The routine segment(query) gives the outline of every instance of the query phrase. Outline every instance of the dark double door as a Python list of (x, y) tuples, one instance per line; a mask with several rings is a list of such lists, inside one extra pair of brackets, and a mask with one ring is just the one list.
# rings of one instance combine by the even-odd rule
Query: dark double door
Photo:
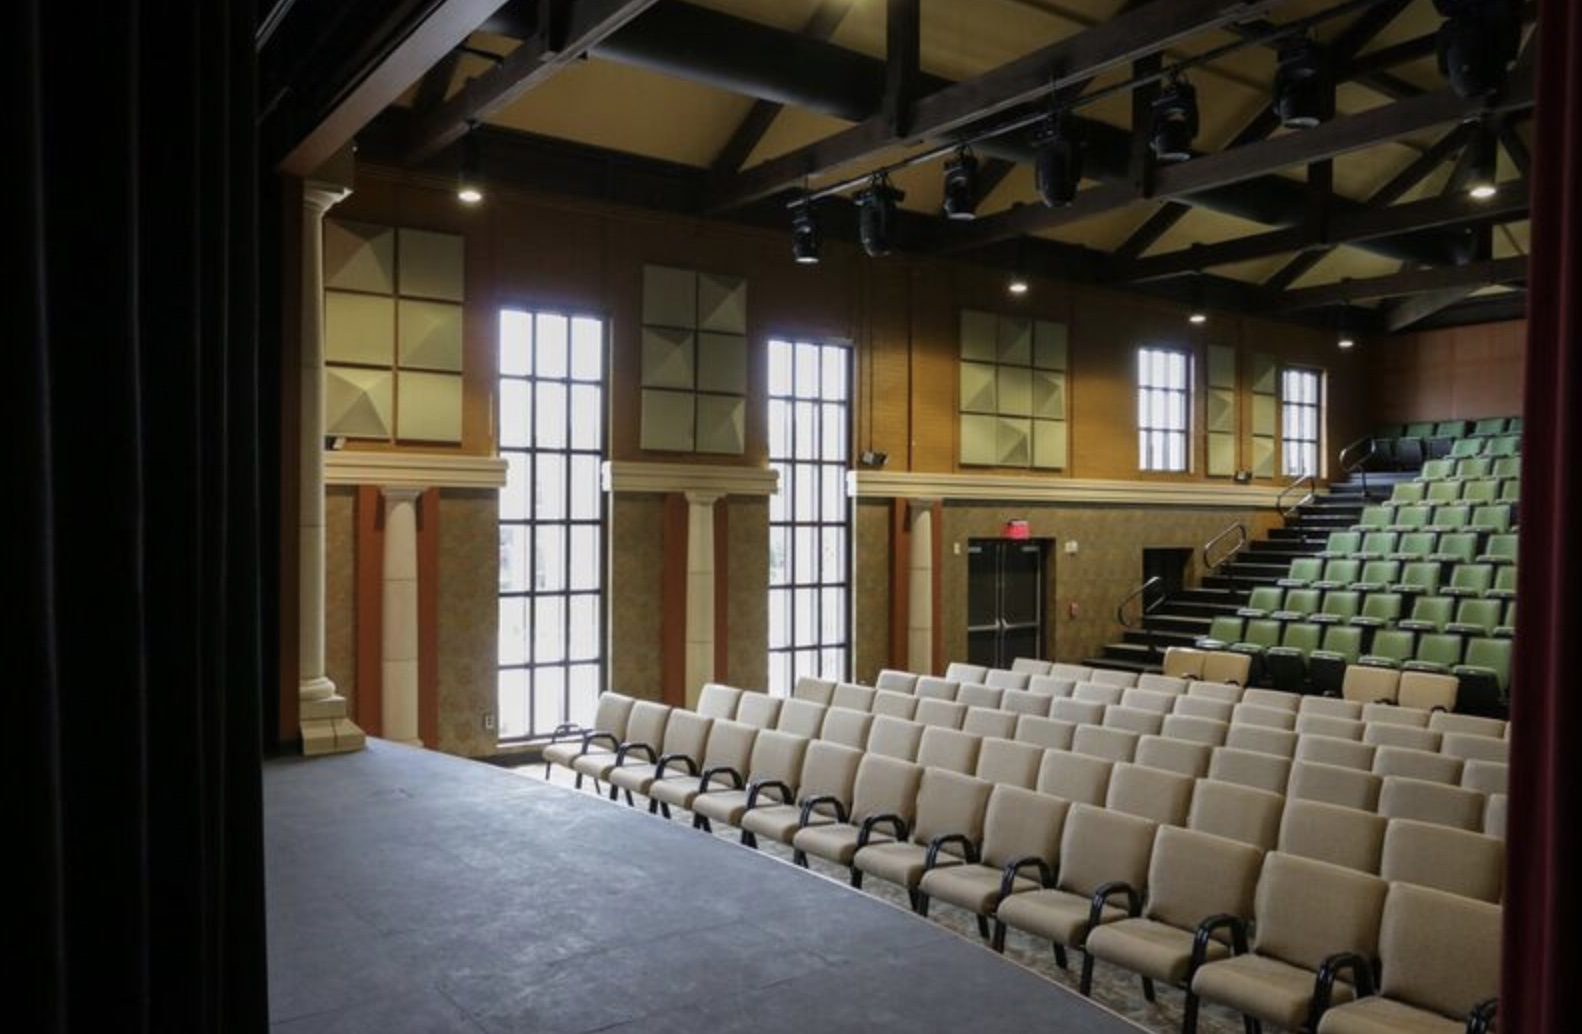
[(1017, 657), (1043, 658), (1046, 594), (1047, 540), (971, 539), (968, 543), (968, 662), (1007, 669)]

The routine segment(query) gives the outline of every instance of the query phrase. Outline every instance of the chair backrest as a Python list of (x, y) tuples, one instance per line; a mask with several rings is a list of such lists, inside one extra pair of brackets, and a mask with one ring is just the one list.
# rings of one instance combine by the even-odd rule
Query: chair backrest
[(1316, 762), (1367, 771), (1371, 770), (1376, 748), (1354, 740), (1322, 735), (1313, 734), (1300, 736), (1295, 761)]
[(985, 864), (998, 867), (1023, 857), (1037, 857), (1046, 861), (1053, 870), (1058, 861), (1060, 841), (1070, 803), (1060, 798), (1015, 786), (1000, 783), (991, 793), (985, 813), (982, 859)]
[(1175, 704), (1182, 694), (1174, 692), (1154, 690), (1139, 686), (1140, 687), (1124, 690), (1121, 701), (1121, 707), (1150, 711), (1162, 715), (1171, 713)]
[(1322, 649), (1326, 653), (1338, 655), (1343, 662), (1349, 664), (1356, 661), (1362, 652), (1363, 629), (1353, 625), (1332, 624), (1325, 627)]
[(1187, 820), (1188, 828), (1249, 844), (1265, 851), (1273, 849), (1277, 840), (1285, 798), (1278, 793), (1214, 779), (1199, 779), (1195, 787)]
[(1104, 727), (1120, 729), (1142, 735), (1156, 735), (1160, 733), (1164, 717), (1162, 713), (1155, 710), (1137, 708), (1121, 705), (1106, 708), (1102, 724)]
[(1074, 687), (1072, 695), (1073, 700), (1110, 706), (1119, 704), (1126, 688), (1117, 685), (1095, 682), (1079, 682)]
[(1464, 764), (1460, 785), (1464, 788), (1483, 793), (1487, 795), (1498, 794), (1502, 795), (1508, 792), (1509, 774), (1509, 767), (1506, 763), (1478, 760), (1468, 760)]
[(1014, 670), (998, 669), (990, 669), (983, 683), (988, 687), (1000, 689), (1025, 689), (1031, 673)]
[(1031, 675), (1043, 675), (1048, 673), (1051, 667), (1051, 662), (1041, 659), (1018, 657), (1013, 660), (1010, 671)]
[(960, 679), (954, 678), (940, 678), (929, 676), (923, 676), (918, 679), (914, 688), (914, 694), (920, 699), (931, 699), (954, 700), (959, 692)]
[(1189, 686), (1186, 678), (1167, 674), (1143, 673), (1139, 677), (1135, 688), (1142, 690), (1171, 695), (1177, 695), (1184, 694)]
[(1201, 717), (1185, 714), (1173, 714), (1165, 717), (1160, 733), (1168, 738), (1186, 741), (1214, 747), (1223, 745), (1230, 730), (1228, 722), (1206, 717)]
[(1112, 669), (1094, 668), (1091, 676), (1090, 681), (1102, 684), (1119, 686), (1125, 688), (1133, 687), (1137, 684), (1138, 676), (1137, 672)]
[(777, 730), (809, 738), (818, 738), (824, 722), (826, 707), (809, 701), (789, 698), (782, 703), (776, 724)]
[(993, 785), (969, 775), (934, 767), (925, 767), (917, 792), (916, 809), (911, 840), (925, 846), (936, 836), (953, 833), (965, 834), (975, 845), (981, 842), (985, 810)]
[[(1454, 785), (1460, 782), (1464, 764), (1461, 759), (1428, 750), (1386, 745), (1377, 749), (1372, 767), (1374, 773), (1382, 777), (1399, 776)], [(1386, 728), (1432, 737), (1437, 735), (1426, 730), (1410, 729), (1386, 726)]]
[(871, 710), (875, 716), (885, 716), (901, 718), (910, 720), (914, 716), (920, 700), (917, 696), (889, 691), (877, 691), (873, 700)]
[[(873, 723), (879, 719), (867, 713), (832, 707), (825, 712), (819, 738), (859, 749), (873, 749), (869, 744)], [(900, 723), (904, 727), (910, 727), (914, 724), (904, 719), (888, 718), (881, 720)]]
[(835, 684), (833, 680), (825, 680), (806, 676), (798, 678), (791, 694), (792, 698), (806, 700), (826, 706), (830, 704)]
[(981, 683), (987, 674), (988, 667), (960, 662), (951, 662), (947, 667), (945, 674), (945, 679), (958, 682), (967, 681)]
[(776, 725), (785, 700), (760, 692), (744, 692), (738, 704), (736, 720), (763, 729), (774, 729)]
[(1213, 749), (1209, 771), (1209, 778), (1281, 794), (1286, 792), (1291, 764), (1286, 758), (1260, 752), (1223, 747)]
[(1397, 776), (1384, 778), (1378, 802), (1378, 813), (1390, 818), (1407, 818), (1475, 831), (1482, 828), (1486, 798), (1483, 794), (1456, 786)]
[(1506, 723), (1498, 719), (1441, 712), (1430, 716), (1429, 728), (1443, 733), (1466, 734), (1496, 738), (1503, 737)]
[(1037, 746), (1002, 738), (986, 738), (981, 741), (975, 775), (994, 784), (1008, 784), (1031, 789), (1036, 785), (1039, 767), (1045, 750)]
[(1383, 702), (1364, 705), (1363, 720), (1371, 724), (1391, 724), (1416, 728), (1426, 729), (1430, 716), (1430, 711)]
[(1011, 712), (974, 706), (968, 708), (961, 727), (961, 731), (978, 736), (989, 736), (1009, 739), (1014, 736), (1018, 716)]
[(1255, 898), (1256, 926), (1253, 947), (1256, 952), (1315, 972), (1329, 955), (1349, 951), (1370, 959), (1376, 956), (1380, 921), (1388, 884), (1377, 877), (1335, 865), (1276, 851), (1265, 857)]
[(1302, 698), (1300, 694), (1277, 690), (1258, 688), (1250, 688), (1244, 691), (1240, 703), (1278, 709), (1293, 713), (1298, 712)]
[(786, 783), (795, 791), (799, 784), (805, 759), (810, 742), (807, 738), (774, 730), (763, 730), (756, 736), (746, 776), (752, 782), (775, 781)]
[(711, 728), (703, 754), (701, 768), (706, 770), (718, 767), (725, 767), (745, 776), (749, 769), (753, 748), (759, 729), (755, 726), (727, 719), (715, 719)]
[(1225, 745), (1236, 749), (1256, 751), (1287, 758), (1294, 756), (1298, 736), (1292, 731), (1253, 724), (1237, 724), (1233, 722), (1228, 731)]
[[(1175, 713), (1198, 713), (1183, 707), (1193, 702), (1208, 702), (1228, 705), (1232, 708), (1239, 702), (1245, 690), (1242, 686), (1226, 683), (1192, 682), (1185, 698), (1177, 702)], [(1223, 718), (1213, 714), (1203, 714), (1204, 717), (1215, 717), (1228, 723), (1232, 712), (1228, 709), (1223, 712)]]
[(1027, 690), (1006, 690), (1000, 704), (1005, 711), (1018, 715), (1048, 716), (1051, 697)]
[(1189, 679), (1201, 678), (1205, 656), (1203, 651), (1187, 647), (1167, 647), (1162, 664), (1164, 675)]
[(1056, 697), (1051, 700), (1050, 716), (1079, 725), (1086, 724), (1097, 724), (1101, 722), (1105, 705), (1095, 702)]
[(976, 768), (980, 741), (980, 737), (945, 727), (930, 726), (923, 729), (915, 761), (919, 764), (929, 768), (938, 768), (965, 774), (971, 774)]
[(1186, 822), (1194, 785), (1193, 777), (1128, 763), (1117, 763), (1112, 771), (1104, 806), (1110, 810), (1141, 816), (1163, 825), (1181, 826)]
[(1232, 725), (1253, 725), (1288, 731), (1294, 729), (1297, 716), (1294, 710), (1287, 710), (1245, 702), (1236, 705), (1232, 720)]
[(1028, 687), (1030, 692), (1054, 698), (1062, 698), (1071, 696), (1077, 680), (1057, 676), (1051, 674), (1030, 676)]
[(872, 710), (877, 690), (855, 684), (842, 682), (837, 684), (832, 695), (831, 706), (866, 712)]
[(692, 711), (678, 709), (672, 712), (665, 728), (661, 755), (678, 754), (697, 760), (702, 758), (714, 719)]
[(1155, 833), (1148, 874), (1148, 899), (1143, 913), (1146, 917), (1182, 930), (1194, 931), (1206, 917), (1227, 914), (1250, 919), (1263, 851), (1250, 845), (1203, 832), (1163, 825)]
[[(873, 717), (865, 748), (868, 752), (910, 761), (916, 759), (924, 728), (920, 723), (886, 716)], [(825, 720), (826, 738), (832, 718), (837, 712), (832, 710)]]
[(1288, 796), (1300, 799), (1318, 801), (1366, 811), (1373, 811), (1378, 802), (1382, 779), (1365, 771), (1314, 762), (1294, 762), (1286, 791)]
[(1506, 824), (1508, 805), (1508, 797), (1504, 794), (1491, 794), (1488, 799), (1485, 810), (1483, 826), (1484, 833), (1504, 841), (1506, 834)]
[(1213, 748), (1208, 744), (1144, 734), (1139, 740), (1134, 760), (1136, 764), (1196, 778), (1206, 775)]
[(875, 680), (874, 688), (878, 690), (887, 690), (906, 693), (914, 692), (919, 677), (913, 673), (891, 669), (882, 669)]
[(1076, 726), (1070, 722), (1033, 715), (1024, 715), (1018, 718), (1015, 739), (1047, 749), (1069, 750)]
[(1383, 841), (1388, 824), (1387, 820), (1370, 812), (1316, 801), (1287, 798), (1283, 812), (1277, 850), (1371, 873), (1378, 873)]
[(1422, 727), (1379, 720), (1369, 722), (1364, 734), (1364, 742), (1380, 747), (1404, 748), (1415, 751), (1437, 753), (1440, 745), (1441, 734)]
[(1209, 653), (1205, 659), (1201, 678), (1204, 682), (1232, 684), (1236, 686), (1246, 686), (1251, 670), (1251, 656), (1231, 651), (1218, 650)]
[(630, 714), (637, 701), (632, 697), (613, 691), (607, 691), (600, 694), (591, 729), (611, 734), (618, 740), (625, 735)]
[(919, 723), (953, 729), (959, 729), (966, 716), (967, 706), (958, 702), (938, 699), (919, 699), (913, 718)]
[(1453, 709), (1457, 699), (1459, 683), (1455, 677), (1431, 672), (1407, 670), (1402, 672), (1398, 692), (1398, 703), (1404, 707), (1424, 710)]
[(646, 700), (640, 700), (633, 704), (628, 720), (626, 733), (623, 742), (647, 744), (657, 752), (662, 746), (666, 728), (672, 710), (670, 706)]
[(972, 707), (995, 709), (1000, 707), (1005, 690), (988, 685), (964, 682), (960, 684), (955, 698), (956, 702)]
[(1500, 839), (1477, 832), (1409, 819), (1390, 820), (1384, 839), (1380, 875), (1386, 880), (1426, 886), (1488, 902), (1500, 902), (1503, 889), (1505, 845)]
[(807, 745), (798, 786), (799, 797), (833, 796), (845, 804), (850, 804), (857, 771), (865, 756), (864, 751), (826, 740), (814, 740)]
[(851, 821), (856, 824), (868, 816), (878, 814), (897, 814), (910, 824), (915, 813), (917, 793), (924, 769), (920, 766), (911, 762), (870, 752), (864, 756), (858, 767), (853, 787)]
[(1348, 701), (1367, 703), (1382, 701), (1394, 701), (1397, 697), (1400, 674), (1396, 669), (1352, 664), (1347, 667), (1341, 686), (1342, 698)]
[(1204, 718), (1223, 723), (1229, 724), (1233, 716), (1235, 704), (1229, 701), (1206, 696), (1187, 694), (1174, 699), (1170, 714), (1187, 717)]
[(1123, 881), (1142, 894), (1146, 892), (1148, 871), (1156, 824), (1146, 819), (1084, 804), (1073, 804), (1068, 813), (1062, 837), (1058, 887), (1068, 892), (1084, 896), (1091, 895), (1098, 886), (1111, 881)]
[(1496, 905), (1408, 883), (1392, 884), (1384, 905), (1378, 941), (1382, 978), (1380, 990), (1384, 996), (1452, 1019), (1458, 1031), (1470, 1011), (1482, 1001), (1496, 997), (1499, 990), (1502, 910)]
[(1123, 730), (1093, 725), (1080, 725), (1074, 733), (1072, 748), (1074, 752), (1115, 761), (1131, 761), (1135, 754), (1138, 734)]
[(1052, 664), (1049, 672), (1050, 676), (1060, 679), (1068, 680), (1073, 682), (1089, 680), (1094, 669), (1088, 666), (1057, 662)]
[(1052, 794), (1071, 802), (1098, 805), (1103, 805), (1114, 763), (1102, 759), (1060, 750), (1047, 750), (1041, 763), (1036, 787), (1039, 792)]
[(1364, 729), (1363, 723), (1356, 720), (1329, 716), (1318, 714), (1303, 713), (1298, 715), (1295, 730), (1299, 736), (1318, 735), (1361, 742)]
[(717, 683), (705, 683), (701, 688), (695, 709), (696, 713), (708, 718), (734, 719), (742, 693), (740, 689)]

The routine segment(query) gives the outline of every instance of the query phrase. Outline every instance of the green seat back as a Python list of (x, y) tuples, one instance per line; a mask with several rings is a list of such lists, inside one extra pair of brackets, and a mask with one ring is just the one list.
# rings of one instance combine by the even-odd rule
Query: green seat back
[(1396, 552), (1399, 535), (1394, 532), (1385, 531), (1383, 532), (1370, 532), (1364, 535), (1359, 548), (1354, 548), (1352, 552), (1373, 556), (1382, 556)]
[(1420, 480), (1425, 481), (1437, 481), (1452, 477), (1454, 472), (1454, 462), (1447, 459), (1436, 459), (1425, 462), (1421, 469)]
[(1370, 654), (1398, 662), (1402, 662), (1412, 658), (1415, 652), (1415, 634), (1409, 630), (1395, 629), (1381, 629), (1375, 633), (1370, 650)]
[(1389, 502), (1392, 506), (1396, 506), (1420, 503), (1425, 497), (1426, 482), (1404, 481), (1394, 484)]
[(1441, 535), (1434, 555), (1460, 562), (1470, 562), (1475, 559), (1477, 551), (1478, 535), (1473, 532), (1458, 532)]
[(1402, 601), (1401, 595), (1394, 593), (1370, 593), (1365, 597), (1359, 616), (1393, 624), (1400, 616)]
[(1356, 580), (1360, 569), (1360, 561), (1349, 558), (1340, 558), (1329, 560), (1324, 569), (1323, 580), (1347, 585)]
[(1434, 436), (1444, 438), (1461, 438), (1466, 434), (1467, 426), (1465, 420), (1449, 420), (1440, 422), (1435, 426)]
[(1521, 473), (1521, 459), (1517, 456), (1503, 457), (1495, 460), (1491, 472), (1492, 476), (1499, 478), (1519, 478)]
[(1454, 568), (1449, 586), (1456, 589), (1470, 590), (1480, 594), (1492, 587), (1493, 579), (1493, 565), (1476, 563), (1462, 563)]
[(1484, 450), (1484, 455), (1496, 457), (1516, 456), (1520, 454), (1520, 436), (1507, 435), (1499, 437), (1487, 439), (1488, 447)]
[(1394, 517), (1394, 524), (1406, 530), (1426, 527), (1430, 524), (1431, 509), (1427, 506), (1409, 506), (1396, 509)]
[(1282, 610), (1305, 616), (1316, 612), (1320, 605), (1322, 595), (1320, 589), (1291, 589), (1287, 594)]
[(1506, 429), (1506, 418), (1485, 418), (1477, 421), (1474, 426), (1472, 434), (1479, 436), (1488, 436), (1504, 434)]
[(1421, 661), (1451, 667), (1461, 663), (1462, 639), (1459, 635), (1438, 633), (1423, 634), (1419, 639), (1415, 659)]
[(1503, 533), (1509, 531), (1511, 524), (1511, 506), (1502, 502), (1477, 506), (1471, 515), (1470, 526), (1483, 530)]
[(1393, 523), (1395, 519), (1390, 508), (1382, 506), (1368, 506), (1363, 509), (1359, 519), (1359, 526), (1365, 529), (1371, 528), (1382, 529), (1387, 528)]
[(1271, 647), (1279, 644), (1281, 632), (1281, 622), (1270, 619), (1253, 619), (1248, 621), (1241, 641), (1263, 647)]
[(1452, 480), (1429, 483), (1426, 501), (1432, 504), (1454, 503), (1460, 499), (1462, 488), (1461, 482)]
[(1323, 571), (1323, 560), (1315, 557), (1299, 557), (1292, 560), (1288, 573), (1289, 579), (1307, 582), (1319, 579)]
[(1409, 620), (1429, 622), (1437, 629), (1442, 628), (1452, 620), (1456, 601), (1449, 597), (1426, 596), (1415, 599)]
[(1252, 590), (1247, 603), (1248, 608), (1267, 612), (1280, 609), (1285, 591), (1276, 586), (1258, 586)]
[(1298, 650), (1305, 656), (1319, 647), (1323, 631), (1318, 624), (1298, 622), (1288, 625), (1285, 629), (1281, 645), (1289, 649)]
[(1400, 563), (1393, 560), (1372, 560), (1365, 564), (1357, 581), (1364, 584), (1375, 585), (1390, 585), (1396, 583), (1400, 572)]
[(1449, 454), (1451, 459), (1458, 459), (1476, 456), (1481, 452), (1484, 439), (1470, 438), (1462, 438), (1455, 441)]
[(1406, 559), (1427, 557), (1436, 550), (1437, 535), (1432, 532), (1410, 532), (1400, 535), (1397, 544), (1396, 553)]
[(1468, 527), (1471, 514), (1471, 508), (1463, 504), (1439, 505), (1433, 512), (1432, 525), (1444, 529), (1455, 529)]
[(1512, 599), (1506, 605), (1503, 621), (1503, 625), (1509, 627), (1514, 628), (1516, 623), (1516, 616), (1517, 604), (1516, 600)]
[(1519, 436), (1523, 429), (1523, 418), (1519, 416), (1508, 418), (1506, 430), (1507, 435)]
[(1499, 482), (1493, 479), (1486, 478), (1463, 482), (1462, 500), (1472, 504), (1486, 504), (1495, 502), (1498, 496)]
[(1484, 553), (1491, 557), (1516, 561), (1518, 554), (1519, 535), (1510, 533), (1498, 533), (1489, 536)]
[(1432, 422), (1414, 422), (1406, 425), (1404, 436), (1409, 437), (1416, 437), (1420, 438), (1432, 436), (1435, 424)]
[(1400, 584), (1410, 586), (1418, 591), (1431, 594), (1438, 591), (1440, 579), (1440, 563), (1425, 561), (1408, 562), (1404, 567), (1401, 576)]
[(1323, 638), (1322, 649), (1327, 652), (1341, 654), (1348, 663), (1354, 662), (1362, 651), (1362, 629), (1354, 626), (1342, 625), (1333, 625), (1326, 630)]
[(1501, 622), (1502, 605), (1500, 601), (1489, 599), (1463, 599), (1457, 609), (1456, 623), (1481, 627), (1485, 635)]
[(1521, 483), (1520, 478), (1510, 478), (1502, 483), (1499, 497), (1502, 502), (1513, 503), (1520, 503)]
[(1362, 533), (1351, 531), (1331, 531), (1327, 537), (1324, 552), (1339, 554), (1350, 554), (1358, 551), (1363, 538)]
[(1502, 692), (1508, 690), (1512, 643), (1509, 639), (1477, 638), (1468, 642), (1463, 663), (1470, 667), (1488, 668), (1494, 671), (1497, 682)]
[(1516, 592), (1517, 567), (1513, 565), (1501, 565), (1496, 575), (1495, 582), (1493, 588), (1502, 592)]
[(1219, 615), (1212, 619), (1208, 634), (1209, 638), (1232, 644), (1240, 639), (1243, 627), (1243, 621), (1240, 617), (1234, 616)]
[(1322, 610), (1320, 612), (1325, 615), (1347, 620), (1357, 615), (1360, 607), (1360, 593), (1350, 590), (1331, 590), (1325, 594)]
[(1456, 468), (1456, 475), (1458, 479), (1464, 480), (1487, 477), (1490, 471), (1491, 459), (1480, 457), (1469, 458), (1458, 461)]

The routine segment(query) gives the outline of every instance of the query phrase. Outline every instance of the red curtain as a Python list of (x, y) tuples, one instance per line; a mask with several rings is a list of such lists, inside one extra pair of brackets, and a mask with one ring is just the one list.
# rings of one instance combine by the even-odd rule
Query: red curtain
[(1578, 788), (1582, 785), (1582, 750), (1578, 744), (1578, 701), (1582, 699), (1582, 649), (1576, 636), (1582, 625), (1582, 429), (1582, 313), (1582, 6), (1572, 0), (1543, 0), (1537, 29), (1538, 73), (1532, 176), (1532, 217), (1521, 532), (1518, 602), (1521, 629), (1515, 650), (1508, 878), (1500, 1029), (1525, 1034), (1553, 1034), (1576, 1029), (1576, 978), (1582, 947), (1575, 931), (1579, 856), (1575, 848)]

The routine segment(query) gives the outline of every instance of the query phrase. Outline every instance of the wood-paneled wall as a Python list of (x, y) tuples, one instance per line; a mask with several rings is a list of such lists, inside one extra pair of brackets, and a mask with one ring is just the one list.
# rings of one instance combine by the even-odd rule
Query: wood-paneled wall
[(1370, 410), (1373, 425), (1447, 419), (1471, 419), (1517, 415), (1522, 411), (1527, 325), (1525, 320), (1437, 329), (1380, 339), (1368, 343)]

